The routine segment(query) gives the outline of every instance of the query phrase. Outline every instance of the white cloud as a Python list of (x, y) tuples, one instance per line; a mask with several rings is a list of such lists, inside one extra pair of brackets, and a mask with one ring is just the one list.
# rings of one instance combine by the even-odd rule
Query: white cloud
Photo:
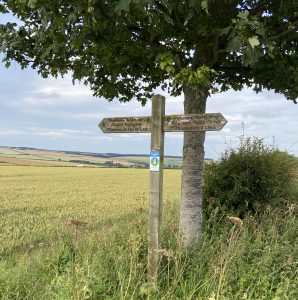
[(66, 134), (60, 131), (50, 131), (44, 134), (52, 137), (64, 137), (65, 135)]
[(0, 136), (21, 136), (27, 133), (25, 132), (27, 131), (22, 130), (12, 129), (5, 129), (0, 131)]
[(223, 132), (226, 134), (230, 134), (231, 132), (231, 128), (223, 128), (222, 131)]
[(57, 80), (49, 79), (49, 82), (40, 84), (37, 82), (34, 90), (20, 99), (16, 99), (8, 104), (17, 107), (23, 107), (27, 109), (34, 108), (41, 108), (45, 109), (48, 107), (57, 107), (75, 105), (80, 104), (87, 103), (91, 101), (93, 97), (91, 91), (85, 86), (81, 85), (73, 86), (69, 80)]
[(244, 122), (246, 118), (246, 121), (247, 119), (248, 118), (243, 115), (244, 114), (237, 113), (233, 114), (224, 114), (224, 117), (227, 119), (229, 124), (234, 123)]

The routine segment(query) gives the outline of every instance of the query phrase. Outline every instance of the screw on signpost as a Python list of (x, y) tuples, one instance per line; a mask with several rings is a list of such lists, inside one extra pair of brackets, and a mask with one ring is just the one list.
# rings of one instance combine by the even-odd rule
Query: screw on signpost
[(164, 141), (164, 133), (163, 126), (165, 111), (165, 97), (158, 95), (154, 95), (152, 101), (151, 137), (150, 169), (150, 193), (149, 216), (148, 243), (148, 283), (155, 285), (157, 281), (157, 277), (159, 261), (159, 255), (158, 251), (160, 247), (161, 237), (162, 211), (163, 172)]

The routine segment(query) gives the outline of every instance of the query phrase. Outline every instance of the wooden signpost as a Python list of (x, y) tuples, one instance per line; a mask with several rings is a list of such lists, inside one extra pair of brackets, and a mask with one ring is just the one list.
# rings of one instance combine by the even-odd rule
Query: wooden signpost
[(159, 259), (159, 253), (161, 237), (162, 211), (163, 171), (164, 145), (164, 132), (178, 132), (185, 131), (189, 132), (198, 131), (220, 131), (228, 121), (219, 113), (194, 114), (190, 115), (169, 115), (165, 116), (165, 97), (158, 95), (154, 95), (152, 101), (152, 117), (127, 117), (105, 118), (98, 124), (103, 133), (142, 133), (144, 132), (151, 133), (150, 171), (150, 193), (149, 216), (148, 243), (148, 281), (153, 284), (156, 284)]

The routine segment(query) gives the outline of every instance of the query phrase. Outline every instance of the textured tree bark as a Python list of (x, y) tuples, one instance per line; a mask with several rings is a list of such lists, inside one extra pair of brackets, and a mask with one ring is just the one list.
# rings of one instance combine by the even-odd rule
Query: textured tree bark
[[(188, 248), (194, 248), (200, 237), (202, 229), (202, 213), (201, 209), (202, 205), (202, 182), (204, 159), (204, 150), (205, 132), (184, 132), (183, 157), (182, 182), (182, 187), (180, 209), (180, 222), (179, 226), (180, 236), (183, 245)], [(188, 114), (205, 113), (206, 109), (206, 101), (209, 93), (207, 88), (198, 90), (187, 86), (184, 89), (184, 113)]]

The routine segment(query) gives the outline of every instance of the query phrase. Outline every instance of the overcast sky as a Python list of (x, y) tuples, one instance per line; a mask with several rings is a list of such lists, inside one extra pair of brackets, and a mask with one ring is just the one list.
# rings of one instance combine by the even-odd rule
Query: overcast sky
[[(150, 115), (151, 111), (151, 101), (143, 108), (136, 100), (123, 105), (117, 101), (109, 102), (103, 99), (93, 98), (90, 90), (85, 86), (78, 84), (73, 86), (70, 78), (58, 79), (42, 79), (32, 69), (22, 70), (15, 63), (7, 70), (1, 62), (0, 65), (0, 146), (23, 146), (48, 149), (65, 150), (74, 150), (101, 153), (109, 152), (128, 153), (150, 153), (150, 134), (102, 134), (97, 126), (101, 119), (105, 117)], [(268, 91), (256, 95), (252, 90), (247, 89), (240, 92), (230, 92), (214, 95), (208, 99), (207, 112), (221, 112), (229, 122), (220, 132), (208, 132), (206, 140), (206, 157), (216, 159), (228, 145), (234, 145), (238, 143), (237, 136), (241, 135), (243, 127), (246, 134), (265, 138), (266, 143), (272, 143), (274, 138), (275, 142), (280, 148), (298, 156), (298, 119), (297, 115), (298, 106), (287, 100), (282, 96)], [(166, 133), (165, 142), (165, 153), (169, 155), (182, 155), (183, 134), (178, 133)], [(166, 98), (166, 114), (178, 114), (183, 113), (183, 97), (174, 98), (163, 93)]]

